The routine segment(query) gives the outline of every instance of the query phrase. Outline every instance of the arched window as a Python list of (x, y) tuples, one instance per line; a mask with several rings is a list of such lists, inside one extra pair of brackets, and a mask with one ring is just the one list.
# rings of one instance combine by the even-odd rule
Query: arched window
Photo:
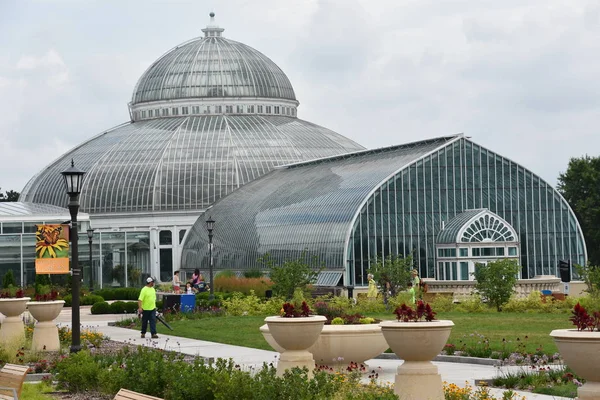
[(489, 214), (485, 214), (476, 219), (464, 230), (460, 240), (462, 242), (511, 242), (516, 240), (511, 228), (506, 225), (503, 221)]

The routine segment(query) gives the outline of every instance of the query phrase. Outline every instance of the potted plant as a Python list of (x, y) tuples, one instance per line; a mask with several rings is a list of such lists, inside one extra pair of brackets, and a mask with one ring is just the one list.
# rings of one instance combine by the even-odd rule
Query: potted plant
[(415, 309), (403, 304), (395, 309), (396, 321), (384, 321), (380, 323), (383, 335), (390, 348), (404, 363), (398, 368), (395, 380), (395, 392), (400, 398), (415, 399), (427, 399), (444, 400), (444, 395), (441, 377), (436, 366), (430, 362), (440, 353), (447, 341), (454, 323), (448, 320), (439, 320), (435, 318), (436, 313), (432, 310), (429, 304), (419, 300)]
[(311, 376), (315, 366), (315, 362), (312, 355), (308, 350), (317, 340), (327, 318), (317, 315), (313, 315), (309, 307), (304, 300), (300, 305), (295, 305), (291, 303), (285, 303), (282, 308), (280, 316), (265, 317), (265, 321), (274, 340), (282, 349), (277, 367), (277, 375), (282, 376), (286, 370), (295, 367), (303, 368), (307, 367)]
[(25, 334), (23, 321), (21, 315), (25, 312), (27, 303), (31, 299), (28, 297), (24, 297), (24, 293), (22, 289), (11, 285), (0, 293), (0, 311), (5, 317), (5, 318), (0, 327), (0, 344), (6, 344), (16, 339), (25, 339)]
[(54, 321), (60, 313), (64, 305), (65, 300), (57, 300), (59, 293), (52, 289), (47, 285), (39, 285), (38, 291), (35, 295), (35, 301), (31, 301), (27, 303), (28, 311), (37, 322), (34, 328), (32, 343), (32, 350), (47, 351), (56, 351), (60, 349), (60, 344), (58, 330), (57, 326)]
[(600, 363), (600, 311), (595, 311), (590, 315), (584, 307), (578, 303), (574, 306), (570, 320), (577, 329), (563, 329), (553, 330), (550, 334), (553, 338), (564, 361), (574, 372), (586, 380), (585, 384), (578, 388), (578, 398), (582, 400), (589, 399), (596, 399), (600, 398), (600, 368), (597, 367)]
[[(342, 309), (330, 306), (327, 302), (320, 301), (314, 304), (314, 310), (316, 314), (325, 316), (327, 320), (317, 340), (308, 350), (312, 355), (317, 365), (336, 366), (353, 363), (360, 364), (381, 354), (388, 348), (387, 344), (381, 332), (381, 328), (378, 321), (372, 318), (366, 318), (359, 314), (345, 314)], [(276, 351), (281, 352), (282, 348), (274, 341), (266, 324), (259, 328), (265, 339)]]

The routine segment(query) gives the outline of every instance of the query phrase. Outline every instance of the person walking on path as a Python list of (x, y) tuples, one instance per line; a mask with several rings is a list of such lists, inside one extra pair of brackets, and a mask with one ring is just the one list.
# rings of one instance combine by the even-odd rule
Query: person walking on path
[(411, 272), (411, 280), (412, 286), (415, 291), (419, 296), (419, 298), (423, 298), (420, 294), (420, 279), (419, 274), (417, 269), (413, 269)]
[(142, 316), (141, 338), (145, 338), (148, 322), (150, 323), (151, 338), (158, 338), (156, 327), (156, 292), (154, 288), (154, 280), (151, 276), (146, 279), (147, 284), (140, 292), (138, 299), (138, 311)]
[(367, 279), (368, 277), (368, 287), (367, 298), (373, 300), (377, 298), (377, 285), (374, 279), (374, 278), (373, 274), (368, 274)]

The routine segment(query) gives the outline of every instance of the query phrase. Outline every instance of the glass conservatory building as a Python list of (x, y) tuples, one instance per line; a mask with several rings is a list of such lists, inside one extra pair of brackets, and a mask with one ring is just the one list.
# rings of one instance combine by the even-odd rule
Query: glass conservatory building
[[(74, 160), (76, 167), (86, 172), (80, 200), (81, 210), (91, 216), (93, 226), (100, 235), (119, 237), (120, 251), (126, 254), (132, 242), (131, 235), (144, 235), (148, 261), (128, 261), (132, 268), (139, 268), (163, 281), (170, 281), (174, 270), (179, 269), (182, 244), (187, 231), (202, 213), (216, 201), (268, 172), (277, 166), (365, 149), (351, 140), (330, 130), (297, 117), (298, 102), (289, 79), (273, 61), (258, 51), (244, 44), (225, 38), (222, 29), (211, 20), (210, 25), (203, 30), (203, 36), (181, 44), (164, 54), (147, 69), (136, 84), (129, 107), (130, 121), (102, 132), (85, 141), (57, 159), (31, 179), (21, 193), (20, 201), (67, 207), (67, 202), (60, 173)], [(122, 265), (122, 261), (113, 258), (100, 260), (106, 268)]]
[[(582, 231), (569, 205), (554, 188), (526, 168), (475, 143), (461, 134), (379, 149), (362, 151), (279, 167), (216, 202), (207, 214), (215, 220), (213, 256), (215, 269), (243, 270), (261, 268), (256, 259), (267, 252), (280, 261), (298, 258), (305, 249), (324, 263), (329, 276), (336, 273), (343, 285), (365, 286), (367, 271), (375, 259), (389, 255), (413, 255), (422, 277), (450, 280), (469, 280), (476, 263), (484, 263), (499, 258), (514, 258), (520, 261), (522, 279), (543, 275), (557, 275), (558, 260), (570, 260), (574, 264), (584, 264), (587, 258)], [(182, 258), (183, 267), (191, 269), (198, 265), (208, 265), (208, 244), (204, 218), (200, 218), (186, 238)]]

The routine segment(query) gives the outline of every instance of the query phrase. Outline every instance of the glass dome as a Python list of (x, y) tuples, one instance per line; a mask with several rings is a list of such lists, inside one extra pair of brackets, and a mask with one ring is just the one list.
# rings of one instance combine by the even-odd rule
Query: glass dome
[[(161, 103), (170, 104), (173, 99), (189, 107), (209, 104), (216, 99), (238, 100), (243, 99), (270, 99), (274, 105), (295, 107), (298, 105), (292, 85), (282, 70), (270, 59), (258, 51), (244, 44), (224, 38), (221, 33), (225, 30), (214, 25), (214, 14), (211, 13), (211, 24), (203, 30), (205, 36), (194, 39), (175, 47), (161, 57), (149, 67), (136, 84), (130, 105), (133, 112), (154, 108)], [(214, 110), (202, 113), (219, 113)], [(134, 121), (139, 118), (134, 114)]]
[(21, 193), (21, 201), (44, 203), (67, 207), (68, 199), (60, 173), (74, 160), (77, 167), (87, 172), (84, 178), (84, 185), (80, 198), (82, 211), (94, 213), (143, 212), (204, 209), (230, 192), (281, 165), (362, 150), (362, 146), (330, 130), (296, 118), (277, 116), (240, 115), (236, 116), (214, 115), (156, 119), (126, 124), (107, 131), (78, 146), (62, 156), (32, 179)]
[(168, 211), (202, 210), (241, 186), (267, 173), (277, 166), (364, 150), (362, 146), (328, 129), (296, 118), (296, 108), (299, 104), (289, 81), (279, 67), (261, 53), (245, 45), (222, 37), (223, 29), (212, 23), (203, 30), (205, 37), (185, 43), (168, 52), (151, 65), (136, 84), (130, 109), (132, 121), (104, 132), (72, 149), (32, 178), (23, 190), (20, 199), (25, 201), (67, 206), (67, 198), (60, 173), (73, 159), (77, 167), (87, 172), (80, 198), (82, 211), (97, 214)]

